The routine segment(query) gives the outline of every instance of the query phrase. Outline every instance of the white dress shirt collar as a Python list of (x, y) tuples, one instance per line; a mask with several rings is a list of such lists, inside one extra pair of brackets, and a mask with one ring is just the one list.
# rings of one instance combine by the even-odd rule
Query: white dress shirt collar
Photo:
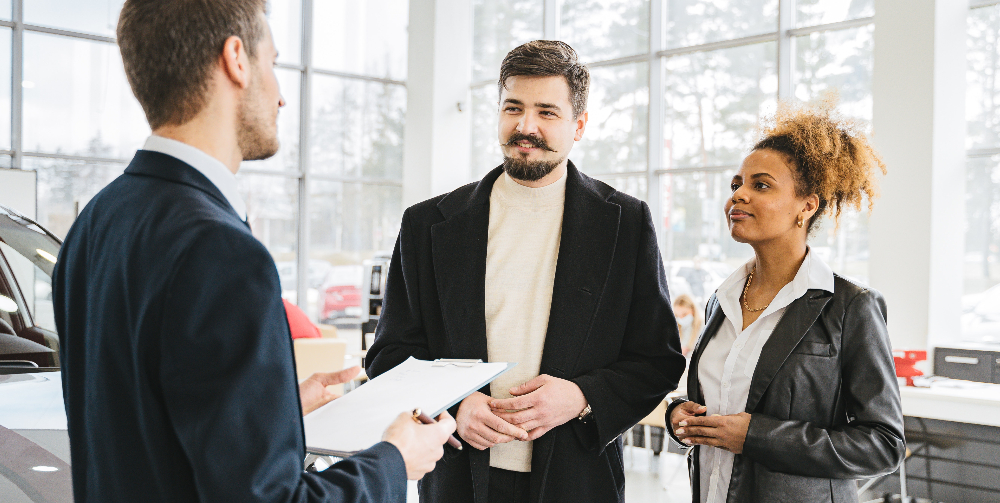
[(191, 166), (202, 174), (219, 190), (242, 220), (247, 221), (246, 205), (239, 193), (235, 175), (220, 161), (193, 146), (178, 141), (155, 135), (151, 135), (144, 144), (143, 150), (158, 152), (175, 158)]
[[(803, 295), (810, 289), (819, 289), (834, 293), (834, 275), (831, 269), (807, 247), (807, 253), (794, 278), (780, 290), (760, 317), (762, 317), (786, 306)], [(738, 302), (747, 279), (757, 259), (751, 258), (740, 268), (735, 271), (722, 283), (718, 289), (717, 297), (724, 312), (733, 318), (742, 319), (742, 311)], [(737, 328), (737, 333), (743, 330)]]

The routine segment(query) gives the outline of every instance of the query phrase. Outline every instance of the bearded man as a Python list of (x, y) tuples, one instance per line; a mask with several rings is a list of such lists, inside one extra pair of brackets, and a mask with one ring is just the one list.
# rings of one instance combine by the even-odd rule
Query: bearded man
[(72, 462), (73, 493), (76, 502), (404, 502), (407, 478), (417, 479), (432, 469), (455, 422), (445, 413), (435, 425), (416, 425), (407, 412), (388, 428), (382, 442), (320, 473), (305, 473), (302, 415), (332, 399), (325, 386), (350, 380), (360, 369), (313, 376), (297, 386), (289, 330), (275, 265), (267, 249), (252, 236), (234, 176), (243, 160), (264, 159), (278, 151), (277, 116), (283, 102), (273, 67), (277, 56), (265, 15), (265, 0), (127, 0), (122, 8), (117, 33), (126, 75), (154, 133), (122, 174), (89, 202), (65, 238), (52, 280)]
[(503, 164), (478, 181), (411, 207), (405, 212), (389, 270), (386, 294), (374, 344), (368, 353), (369, 375), (380, 375), (411, 356), (421, 359), (452, 358), (515, 362), (518, 366), (452, 408), (466, 450), (446, 449), (445, 456), (419, 485), (421, 502), (623, 502), (624, 486), (621, 434), (647, 415), (676, 386), (685, 366), (648, 205), (580, 172), (567, 156), (586, 131), (589, 73), (570, 46), (562, 42), (534, 41), (512, 50), (503, 61), (500, 75), (498, 137), (504, 153)]

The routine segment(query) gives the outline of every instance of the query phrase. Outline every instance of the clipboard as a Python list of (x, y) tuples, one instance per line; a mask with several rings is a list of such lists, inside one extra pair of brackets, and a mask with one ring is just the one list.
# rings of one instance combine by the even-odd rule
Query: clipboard
[(517, 364), (504, 362), (486, 363), (476, 360), (443, 359), (432, 361), (419, 360), (411, 357), (404, 362), (342, 397), (331, 402), (303, 418), (307, 453), (346, 457), (375, 445), (380, 441), (385, 430), (400, 414), (419, 408), (433, 418), (489, 383)]

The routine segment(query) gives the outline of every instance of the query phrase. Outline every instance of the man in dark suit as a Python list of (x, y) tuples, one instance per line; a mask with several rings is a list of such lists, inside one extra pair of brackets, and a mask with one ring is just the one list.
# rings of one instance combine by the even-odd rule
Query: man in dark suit
[(568, 44), (537, 40), (512, 50), (501, 64), (499, 136), (505, 161), (480, 181), (413, 206), (405, 212), (390, 267), (385, 300), (374, 343), (368, 355), (370, 374), (379, 375), (411, 356), (422, 359), (455, 358), (518, 362), (518, 366), (453, 408), (462, 440), (474, 449), (448, 450), (436, 469), (419, 483), (422, 502), (605, 502), (625, 499), (621, 434), (654, 409), (677, 384), (684, 365), (652, 219), (647, 205), (581, 173), (567, 157), (575, 141), (581, 140), (585, 128), (589, 74)]
[(76, 501), (337, 502), (405, 502), (406, 478), (417, 479), (432, 469), (455, 422), (444, 414), (436, 425), (418, 425), (403, 413), (384, 434), (384, 441), (320, 473), (305, 473), (302, 415), (329, 400), (324, 387), (351, 378), (357, 368), (335, 374), (316, 374), (297, 388), (291, 342), (276, 269), (268, 250), (250, 234), (234, 175), (242, 161), (269, 157), (277, 151), (276, 118), (282, 101), (273, 68), (276, 54), (264, 13), (265, 0), (126, 0), (120, 16), (118, 39), (128, 80), (154, 132), (124, 172), (89, 203), (68, 233), (55, 270), (53, 284)]

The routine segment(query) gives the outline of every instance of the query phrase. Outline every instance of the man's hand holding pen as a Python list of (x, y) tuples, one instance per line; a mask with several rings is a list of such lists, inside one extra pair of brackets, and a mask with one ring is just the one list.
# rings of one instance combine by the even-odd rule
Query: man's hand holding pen
[(434, 469), (438, 460), (443, 456), (443, 445), (449, 439), (456, 428), (455, 420), (446, 411), (436, 418), (437, 422), (429, 424), (419, 424), (415, 421), (412, 412), (404, 412), (388, 427), (383, 436), (383, 440), (392, 444), (398, 449), (404, 460), (409, 480), (419, 480), (427, 473)]

